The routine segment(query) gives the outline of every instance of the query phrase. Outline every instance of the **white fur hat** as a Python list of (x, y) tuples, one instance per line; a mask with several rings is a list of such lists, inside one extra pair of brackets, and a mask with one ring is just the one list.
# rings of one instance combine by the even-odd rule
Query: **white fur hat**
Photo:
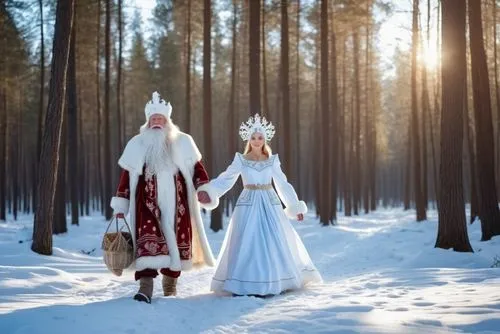
[(165, 116), (169, 120), (172, 112), (172, 108), (170, 104), (171, 103), (166, 103), (165, 100), (161, 99), (159, 93), (155, 91), (152, 95), (152, 99), (146, 103), (145, 108), (145, 112), (146, 122), (149, 122), (150, 117), (154, 114), (159, 114)]

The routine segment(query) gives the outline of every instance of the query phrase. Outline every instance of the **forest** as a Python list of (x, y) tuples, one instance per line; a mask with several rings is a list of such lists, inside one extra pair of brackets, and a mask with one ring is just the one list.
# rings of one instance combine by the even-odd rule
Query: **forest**
[[(277, 132), (270, 145), (279, 154), (285, 174), (323, 227), (335, 225), (339, 216), (357, 216), (388, 207), (415, 211), (415, 220), (425, 225), (428, 210), (439, 210), (439, 224), (435, 246), (462, 252), (472, 252), (466, 225), (470, 223), (480, 224), (483, 242), (500, 234), (500, 212), (497, 205), (500, 186), (500, 85), (498, 19), (500, 0), (168, 0), (0, 0), (0, 220), (6, 221), (8, 215), (34, 214), (33, 251), (51, 255), (52, 235), (67, 232), (68, 224), (79, 225), (81, 218), (97, 212), (109, 220), (113, 214), (109, 204), (119, 180), (120, 170), (117, 161), (126, 143), (144, 123), (144, 106), (155, 90), (173, 106), (172, 121), (196, 141), (211, 178), (223, 171), (237, 151), (241, 152), (245, 144), (238, 137), (239, 124), (258, 112), (274, 123)], [(223, 228), (222, 217), (231, 211), (240, 189), (232, 189), (219, 208), (211, 211), (210, 229), (217, 232)], [(392, 41), (393, 52), (387, 50), (386, 40)], [(393, 29), (383, 28), (392, 21)]]

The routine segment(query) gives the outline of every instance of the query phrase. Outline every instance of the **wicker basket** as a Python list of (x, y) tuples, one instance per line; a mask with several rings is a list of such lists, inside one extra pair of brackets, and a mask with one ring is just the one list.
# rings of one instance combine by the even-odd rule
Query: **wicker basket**
[[(124, 217), (123, 220), (124, 224), (120, 229), (118, 223), (118, 219), (115, 215), (111, 220), (104, 234), (101, 247), (103, 251), (103, 256), (104, 262), (109, 270), (114, 274), (118, 276), (122, 275), (123, 270), (130, 266), (134, 259), (134, 250), (132, 236), (130, 228)], [(116, 228), (116, 232), (109, 232), (109, 230), (114, 221)], [(128, 231), (121, 231), (126, 227)]]

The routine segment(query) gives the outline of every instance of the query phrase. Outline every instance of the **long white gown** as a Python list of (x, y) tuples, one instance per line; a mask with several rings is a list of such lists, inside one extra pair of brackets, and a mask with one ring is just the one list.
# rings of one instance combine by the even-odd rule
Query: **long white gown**
[[(304, 213), (308, 210), (304, 202), (298, 200), (297, 194), (282, 171), (278, 155), (274, 155), (263, 161), (252, 161), (244, 158), (242, 154), (236, 153), (232, 164), (206, 187), (210, 196), (220, 197), (232, 188), (241, 173), (243, 185), (268, 185), (256, 190), (244, 188), (237, 201), (217, 262), (216, 270), (211, 283), (211, 290), (220, 293), (231, 293), (239, 295), (276, 295), (286, 290), (299, 289), (310, 282), (322, 282), (321, 276), (313, 264), (307, 251), (289, 219), (296, 219), (297, 213)], [(271, 186), (273, 180), (277, 193)], [(283, 209), (280, 198), (287, 209)]]

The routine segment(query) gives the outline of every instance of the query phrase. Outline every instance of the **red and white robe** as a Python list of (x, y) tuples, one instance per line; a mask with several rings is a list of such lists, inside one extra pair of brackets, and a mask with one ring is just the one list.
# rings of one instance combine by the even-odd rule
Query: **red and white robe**
[(172, 143), (172, 159), (175, 166), (175, 170), (167, 170), (148, 177), (145, 172), (144, 155), (145, 150), (140, 136), (133, 137), (127, 145), (122, 156), (119, 161), (119, 165), (123, 168), (116, 196), (111, 200), (111, 207), (117, 212), (129, 213), (129, 221), (133, 236), (136, 257), (135, 266), (136, 270), (168, 268), (173, 271), (188, 270), (195, 266), (209, 265), (213, 266), (215, 262), (205, 234), (204, 227), (200, 214), (200, 210), (196, 196), (196, 189), (210, 180), (201, 161), (201, 157), (190, 135), (179, 132)]

